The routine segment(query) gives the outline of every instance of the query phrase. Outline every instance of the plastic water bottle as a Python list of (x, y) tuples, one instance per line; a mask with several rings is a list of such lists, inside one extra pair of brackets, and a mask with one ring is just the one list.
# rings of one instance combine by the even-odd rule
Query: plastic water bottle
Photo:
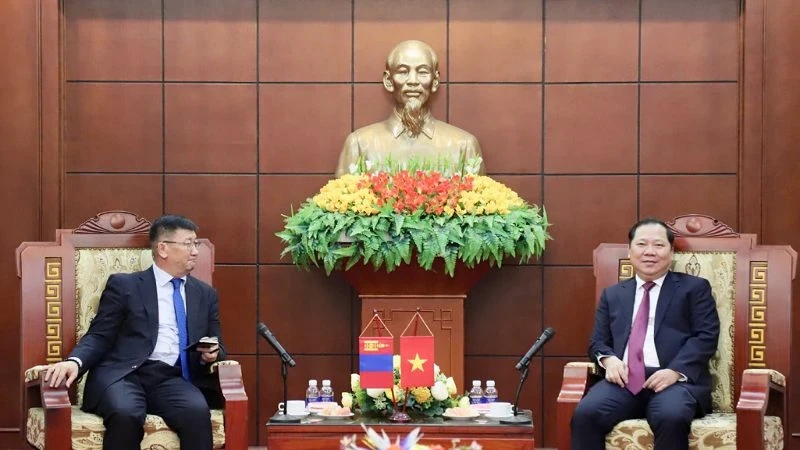
[(469, 392), (470, 404), (479, 404), (483, 402), (483, 391), (481, 387), (481, 380), (472, 380), (472, 387)]
[(498, 392), (495, 386), (495, 380), (486, 380), (486, 388), (484, 392), (484, 403), (491, 403), (497, 401), (498, 396)]
[(320, 401), (320, 393), (317, 387), (317, 379), (311, 379), (308, 383), (308, 387), (306, 391), (306, 407), (311, 403), (318, 402)]
[(322, 382), (322, 387), (319, 393), (319, 401), (324, 402), (334, 402), (334, 392), (331, 386), (331, 381), (325, 378)]

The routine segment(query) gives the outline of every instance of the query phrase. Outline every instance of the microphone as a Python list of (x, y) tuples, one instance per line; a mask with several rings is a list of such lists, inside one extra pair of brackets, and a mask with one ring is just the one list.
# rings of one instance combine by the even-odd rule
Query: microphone
[(280, 344), (272, 333), (262, 321), (257, 324), (257, 330), (258, 334), (268, 341), (268, 342), (272, 347), (279, 355), (282, 360), (287, 364), (293, 368), (296, 364), (295, 362), (285, 349)]
[(541, 335), (527, 352), (520, 360), (515, 367), (518, 371), (529, 366), (531, 360), (534, 355), (542, 348), (544, 344), (552, 338), (555, 333), (552, 327), (547, 327)]

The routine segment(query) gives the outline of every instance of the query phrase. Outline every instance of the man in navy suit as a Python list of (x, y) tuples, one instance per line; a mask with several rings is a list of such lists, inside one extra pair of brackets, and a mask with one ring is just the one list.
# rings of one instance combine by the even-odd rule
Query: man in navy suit
[(45, 373), (44, 380), (57, 387), (64, 381), (68, 387), (80, 376), (89, 371), (85, 385), (83, 410), (103, 416), (105, 428), (103, 448), (117, 450), (138, 450), (143, 436), (143, 423), (147, 413), (162, 416), (168, 426), (178, 434), (183, 449), (211, 450), (212, 436), (209, 407), (201, 389), (213, 387), (215, 381), (208, 373), (208, 365), (225, 357), (221, 343), (189, 351), (186, 347), (204, 337), (220, 337), (217, 292), (205, 283), (188, 275), (195, 266), (198, 253), (196, 225), (186, 217), (169, 215), (155, 219), (150, 229), (149, 238), (154, 260), (153, 268), (140, 272), (110, 276), (99, 303), (98, 311), (87, 332), (66, 360), (50, 366)]
[(673, 255), (674, 235), (661, 220), (645, 219), (633, 225), (629, 233), (629, 256), (635, 272), (635, 277), (604, 289), (597, 311), (589, 348), (590, 357), (605, 369), (605, 379), (595, 384), (577, 406), (571, 422), (572, 450), (605, 450), (605, 437), (619, 421), (635, 418), (646, 418), (655, 435), (655, 450), (688, 449), (688, 436), (692, 419), (711, 411), (711, 376), (707, 365), (717, 349), (720, 324), (709, 282), (702, 278), (670, 271)]

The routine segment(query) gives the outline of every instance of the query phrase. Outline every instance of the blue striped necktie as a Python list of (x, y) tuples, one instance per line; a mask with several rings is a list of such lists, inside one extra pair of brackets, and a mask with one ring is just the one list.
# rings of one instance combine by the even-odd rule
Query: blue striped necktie
[(177, 324), (179, 340), (179, 359), (182, 372), (182, 376), (185, 380), (190, 381), (188, 354), (187, 345), (188, 347), (188, 338), (187, 319), (183, 300), (180, 289), (183, 280), (179, 278), (173, 278), (171, 282), (174, 288), (173, 293), (173, 301)]

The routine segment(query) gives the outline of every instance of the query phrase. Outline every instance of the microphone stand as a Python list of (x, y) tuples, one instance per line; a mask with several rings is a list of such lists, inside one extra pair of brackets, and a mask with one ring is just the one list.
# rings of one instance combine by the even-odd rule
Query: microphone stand
[(519, 414), (518, 407), (518, 402), (522, 387), (528, 376), (530, 361), (520, 369), (520, 382), (516, 391), (515, 400), (513, 407), (513, 415), (507, 418), (498, 420), (501, 424), (518, 425), (522, 425), (532, 423), (532, 419), (526, 414)]
[(287, 380), (289, 363), (287, 358), (281, 358), (281, 369), (283, 384), (283, 404), (284, 406), (283, 411), (278, 410), (269, 420), (270, 423), (300, 423), (302, 418), (295, 416), (287, 415), (288, 403)]

